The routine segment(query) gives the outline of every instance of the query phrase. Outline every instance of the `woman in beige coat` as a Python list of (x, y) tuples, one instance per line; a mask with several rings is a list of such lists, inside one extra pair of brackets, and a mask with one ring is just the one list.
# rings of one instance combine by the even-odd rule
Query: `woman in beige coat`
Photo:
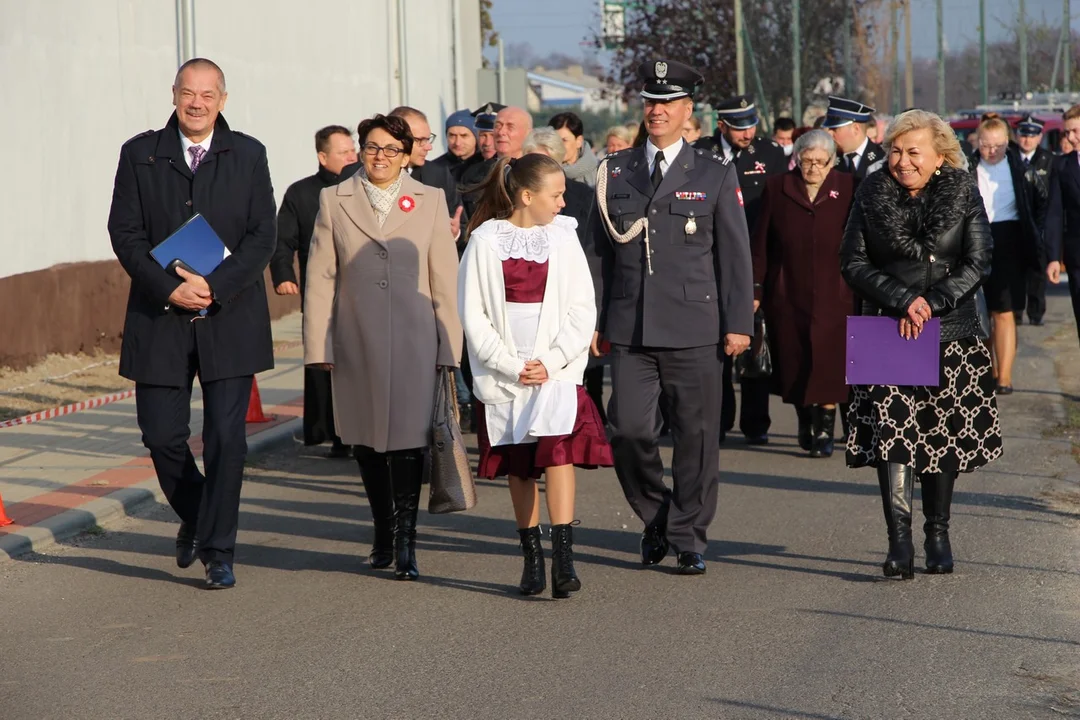
[(305, 365), (332, 369), (336, 429), (344, 444), (357, 446), (356, 456), (373, 515), (375, 542), (369, 560), (372, 567), (383, 568), (395, 562), (397, 579), (416, 580), (415, 537), (424, 458), (429, 440), (438, 366), (457, 366), (462, 348), (462, 330), (457, 311), (457, 253), (443, 191), (417, 183), (405, 172), (414, 139), (404, 119), (377, 115), (357, 127), (363, 166), (354, 176), (322, 191), (308, 260), (304, 306)]

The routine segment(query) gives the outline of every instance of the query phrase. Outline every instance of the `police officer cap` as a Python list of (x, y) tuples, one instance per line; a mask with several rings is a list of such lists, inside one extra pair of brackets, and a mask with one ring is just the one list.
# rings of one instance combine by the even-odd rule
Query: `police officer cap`
[(505, 105), (489, 102), (471, 113), (475, 120), (475, 128), (477, 132), (484, 131), (493, 131), (497, 113), (506, 107)]
[(641, 97), (654, 100), (671, 100), (683, 97), (692, 97), (704, 81), (703, 76), (690, 66), (671, 60), (658, 60), (644, 63), (639, 67), (638, 73), (643, 82), (643, 86), (640, 92)]
[(715, 108), (718, 120), (723, 121), (727, 126), (738, 130), (751, 128), (760, 123), (753, 97), (749, 95), (741, 95), (720, 102)]
[(821, 128), (830, 129), (837, 128), (854, 123), (870, 123), (875, 109), (857, 101), (829, 95), (827, 114)]
[(1021, 119), (1017, 126), (1017, 130), (1018, 134), (1028, 136), (1035, 136), (1041, 134), (1044, 129), (1044, 125), (1043, 121), (1029, 114)]

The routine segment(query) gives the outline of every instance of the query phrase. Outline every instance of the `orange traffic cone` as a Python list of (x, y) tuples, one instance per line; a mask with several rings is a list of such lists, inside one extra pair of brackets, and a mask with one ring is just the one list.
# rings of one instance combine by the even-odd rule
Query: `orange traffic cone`
[(246, 423), (262, 423), (274, 421), (274, 416), (268, 416), (264, 414), (258, 389), (256, 380), (253, 378), (251, 393), (246, 418)]
[(3, 503), (2, 496), (0, 496), (0, 527), (13, 524), (15, 522), (7, 516), (4, 509)]

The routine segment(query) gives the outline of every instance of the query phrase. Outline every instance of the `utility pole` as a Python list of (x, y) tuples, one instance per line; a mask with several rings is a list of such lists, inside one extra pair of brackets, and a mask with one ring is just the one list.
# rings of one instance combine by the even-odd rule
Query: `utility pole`
[(844, 76), (844, 97), (855, 97), (856, 93), (852, 70), (852, 61), (851, 57), (852, 51), (851, 43), (852, 27), (852, 14), (854, 9), (850, 2), (845, 2), (845, 6), (843, 12), (843, 54)]
[(903, 0), (904, 6), (905, 38), (905, 107), (910, 108), (915, 106), (914, 97), (912, 54), (912, 41), (911, 34), (912, 30), (911, 17), (911, 0)]
[(744, 52), (743, 33), (742, 0), (734, 0), (734, 16), (736, 48), (737, 93), (741, 95), (745, 94), (745, 73)]
[(1073, 68), (1073, 59), (1071, 53), (1071, 19), (1070, 0), (1063, 0), (1062, 48), (1063, 68), (1063, 89), (1066, 94), (1071, 93), (1071, 80)]
[(793, 118), (797, 125), (802, 125), (802, 100), (801, 93), (802, 89), (801, 74), (801, 44), (800, 21), (800, 0), (792, 0), (792, 27), (793, 81), (792, 96)]
[(1025, 97), (1028, 90), (1028, 68), (1027, 45), (1027, 29), (1025, 5), (1026, 0), (1019, 0), (1018, 17), (1018, 31), (1020, 62), (1020, 88), (1021, 96)]
[(891, 0), (891, 14), (892, 18), (891, 29), (891, 48), (890, 59), (892, 66), (892, 84), (891, 101), (893, 115), (899, 114), (901, 109), (900, 96), (899, 41), (899, 0)]
[(980, 51), (981, 103), (984, 104), (988, 103), (988, 73), (987, 58), (985, 5), (985, 0), (979, 0), (979, 35)]
[(937, 24), (937, 42), (938, 64), (937, 72), (938, 88), (937, 100), (939, 116), (944, 117), (946, 114), (946, 89), (945, 85), (946, 77), (945, 37), (944, 33), (943, 10), (943, 4), (944, 0), (937, 0), (936, 14)]

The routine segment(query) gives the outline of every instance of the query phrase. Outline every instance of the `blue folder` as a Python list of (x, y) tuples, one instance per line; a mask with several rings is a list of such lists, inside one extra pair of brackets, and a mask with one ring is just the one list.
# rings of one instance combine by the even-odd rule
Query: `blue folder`
[(178, 265), (188, 271), (205, 277), (215, 270), (228, 254), (227, 248), (203, 216), (197, 213), (167, 238), (150, 251), (150, 255), (166, 270), (174, 270)]

